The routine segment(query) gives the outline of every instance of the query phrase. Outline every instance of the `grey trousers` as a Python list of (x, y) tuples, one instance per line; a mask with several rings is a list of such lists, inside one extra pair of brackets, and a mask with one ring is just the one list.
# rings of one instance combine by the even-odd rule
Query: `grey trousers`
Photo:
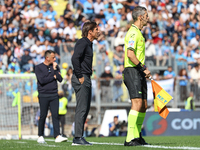
[(91, 99), (91, 81), (90, 76), (84, 75), (84, 80), (83, 84), (80, 83), (78, 79), (75, 75), (73, 75), (71, 80), (73, 89), (74, 88), (76, 96), (76, 102), (75, 119), (75, 137), (81, 137), (83, 136), (84, 128), (84, 124), (85, 122), (90, 109)]

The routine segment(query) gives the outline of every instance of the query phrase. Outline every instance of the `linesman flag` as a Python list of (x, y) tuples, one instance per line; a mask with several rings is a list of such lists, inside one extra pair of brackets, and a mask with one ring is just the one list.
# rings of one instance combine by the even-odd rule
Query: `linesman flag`
[(158, 111), (159, 115), (165, 119), (166, 119), (167, 115), (168, 117), (169, 111), (166, 106), (166, 105), (172, 98), (172, 96), (167, 93), (160, 85), (153, 80), (151, 79), (152, 88), (154, 97), (154, 107), (155, 111)]

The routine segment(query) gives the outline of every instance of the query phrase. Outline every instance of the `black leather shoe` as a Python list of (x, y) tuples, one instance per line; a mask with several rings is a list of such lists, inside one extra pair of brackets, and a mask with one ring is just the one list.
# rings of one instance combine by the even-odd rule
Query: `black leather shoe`
[(142, 135), (140, 131), (140, 135), (139, 140), (140, 144), (145, 145), (151, 145), (147, 143), (146, 142), (144, 139), (143, 137), (142, 139)]
[(125, 140), (124, 146), (142, 146), (141, 142), (140, 144), (140, 139), (138, 138), (136, 138), (134, 139), (129, 142), (126, 142)]
[(73, 142), (72, 145), (85, 145), (89, 146), (92, 145), (92, 144), (88, 142), (82, 137), (80, 138), (73, 138)]

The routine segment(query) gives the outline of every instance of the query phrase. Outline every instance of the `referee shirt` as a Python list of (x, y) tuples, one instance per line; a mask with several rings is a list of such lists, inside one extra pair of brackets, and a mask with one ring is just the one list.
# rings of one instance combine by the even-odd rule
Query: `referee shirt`
[(145, 40), (141, 32), (138, 27), (133, 24), (132, 25), (128, 31), (125, 37), (125, 55), (124, 64), (124, 68), (130, 67), (134, 67), (136, 66), (127, 56), (127, 51), (129, 50), (133, 50), (135, 54), (135, 55), (140, 62), (144, 65), (145, 63)]

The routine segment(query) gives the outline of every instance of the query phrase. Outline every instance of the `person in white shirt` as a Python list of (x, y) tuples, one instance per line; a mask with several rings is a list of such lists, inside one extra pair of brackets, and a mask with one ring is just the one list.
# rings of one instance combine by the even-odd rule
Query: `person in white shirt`
[(26, 44), (27, 42), (27, 47), (30, 47), (35, 44), (35, 38), (34, 38), (32, 33), (29, 33), (27, 37), (25, 39)]
[(54, 29), (56, 25), (56, 22), (52, 20), (53, 19), (49, 16), (48, 15), (47, 20), (45, 23), (45, 26), (50, 30)]
[(167, 19), (172, 18), (172, 14), (170, 13), (169, 12), (166, 8), (165, 11), (162, 12), (162, 17), (167, 20)]
[(192, 12), (193, 14), (194, 10), (195, 8), (199, 13), (200, 9), (200, 3), (199, 5), (197, 0), (193, 0), (193, 3), (189, 5), (189, 9), (191, 13)]
[(197, 99), (199, 96), (199, 92), (200, 78), (200, 71), (199, 64), (197, 63), (195, 63), (193, 68), (192, 68), (190, 72), (191, 78), (190, 80), (191, 84), (191, 90), (194, 91), (194, 94)]
[(73, 41), (75, 41), (76, 37), (76, 30), (74, 26), (74, 22), (70, 22), (68, 26), (64, 29), (64, 33), (65, 35), (69, 34), (70, 35), (70, 39)]
[(15, 47), (14, 52), (14, 57), (18, 59), (19, 60), (21, 60), (21, 58), (23, 55), (23, 46), (22, 48), (21, 44), (18, 44), (18, 45), (19, 46)]
[(200, 58), (200, 52), (198, 48), (196, 48), (195, 51), (195, 53), (191, 56), (197, 61), (198, 58)]
[(59, 33), (59, 34), (64, 32), (64, 30), (58, 25), (60, 25), (59, 22), (56, 22), (55, 29), (54, 27), (51, 31), (51, 35), (53, 33)]
[(33, 60), (35, 65), (39, 64), (40, 61), (41, 63), (40, 59), (43, 51), (40, 45), (40, 41), (38, 39), (35, 44), (31, 46), (30, 51), (30, 56), (32, 57), (32, 61)]
[(40, 64), (41, 63), (45, 60), (45, 59), (44, 55), (45, 57), (45, 52), (48, 50), (53, 50), (53, 49), (50, 45), (49, 41), (47, 40), (45, 40), (44, 45), (41, 45), (40, 48), (41, 52), (39, 56), (38, 54), (38, 58), (37, 58)]
[(102, 0), (97, 0), (94, 4), (94, 12), (95, 14), (99, 14), (100, 12), (100, 10), (104, 10), (104, 6), (103, 2), (100, 1)]
[(123, 31), (119, 31), (116, 38), (115, 37), (115, 41), (114, 46), (123, 45), (124, 45), (125, 32)]
[(191, 79), (192, 81), (197, 80), (199, 80), (200, 78), (200, 73), (199, 64), (198, 66), (197, 62), (191, 70)]
[(148, 39), (146, 43), (145, 44), (146, 52), (145, 50), (146, 61), (149, 60), (149, 61), (153, 61), (154, 63), (154, 58), (153, 58), (156, 54), (155, 44), (154, 46), (153, 41), (154, 40)]
[(127, 13), (126, 17), (128, 22), (132, 21), (132, 11), (129, 10), (131, 9), (127, 9)]
[(190, 44), (194, 50), (197, 46), (198, 48), (200, 38), (198, 34), (193, 38), (191, 39)]
[(181, 18), (184, 22), (184, 23), (188, 20), (190, 16), (187, 10), (188, 9), (183, 8), (185, 9), (182, 9), (182, 12), (180, 16)]
[(39, 14), (37, 10), (35, 8), (35, 4), (33, 4), (35, 3), (31, 4), (30, 9), (28, 12), (30, 17), (33, 18), (35, 18), (39, 16)]
[(140, 6), (147, 8), (148, 8), (146, 2), (146, 0), (140, 0), (139, 5)]
[(120, 21), (117, 21), (117, 20), (116, 16), (113, 16), (113, 18), (109, 19), (107, 24), (108, 26), (109, 27), (106, 29), (111, 30), (114, 28), (114, 24), (118, 29), (120, 26)]
[(29, 21), (30, 19), (30, 15), (28, 11), (28, 7), (26, 6), (25, 5), (24, 10), (21, 11), (21, 15), (22, 13), (21, 17), (24, 18)]

